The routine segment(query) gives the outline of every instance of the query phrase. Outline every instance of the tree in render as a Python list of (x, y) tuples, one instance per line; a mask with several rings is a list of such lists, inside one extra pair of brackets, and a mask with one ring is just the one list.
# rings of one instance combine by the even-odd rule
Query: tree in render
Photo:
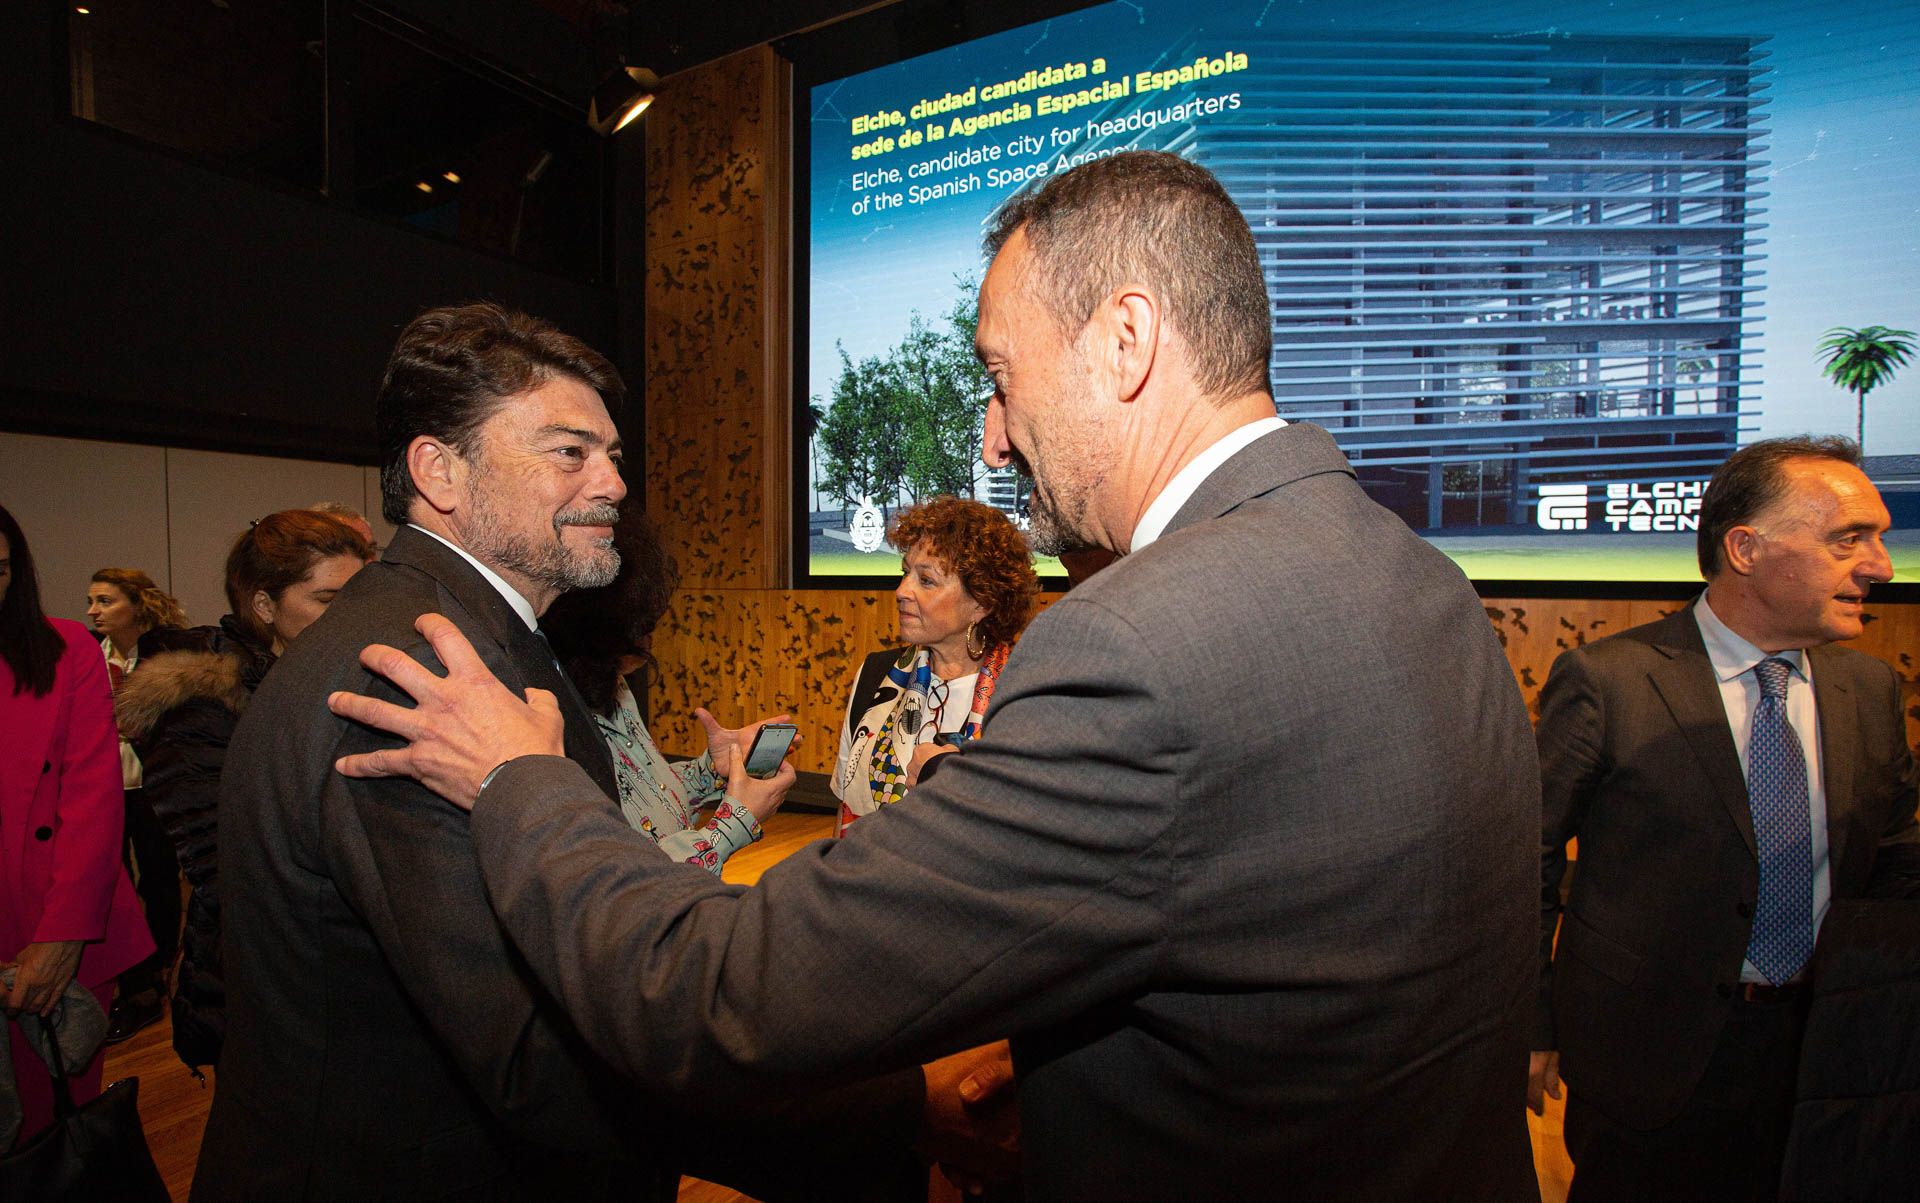
[(1877, 387), (1891, 381), (1897, 369), (1906, 366), (1914, 349), (1915, 332), (1874, 325), (1857, 328), (1836, 327), (1829, 330), (1819, 345), (1825, 377), (1856, 395), (1858, 410), (1857, 440), (1864, 452), (1864, 408), (1867, 395)]

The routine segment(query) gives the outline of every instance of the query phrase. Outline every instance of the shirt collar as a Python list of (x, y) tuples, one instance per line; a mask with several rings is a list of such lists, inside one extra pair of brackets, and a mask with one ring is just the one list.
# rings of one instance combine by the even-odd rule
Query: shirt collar
[(110, 636), (101, 636), (100, 641), (107, 663), (119, 667), (128, 672), (138, 665), (139, 656), (137, 644), (130, 654), (122, 655), (112, 641)]
[(538, 617), (530, 601), (523, 596), (494, 571), (463, 548), (440, 535), (416, 524), (408, 523), (409, 527), (440, 542), (453, 551), (477, 570), (503, 597), (531, 630), (538, 632)]
[(1285, 421), (1277, 416), (1259, 419), (1234, 429), (1202, 451), (1183, 467), (1150, 504), (1136, 527), (1131, 540), (1130, 553), (1137, 553), (1159, 537), (1173, 518), (1210, 475), (1235, 454), (1262, 436), (1285, 426)]
[(1694, 616), (1717, 678), (1722, 682), (1729, 681), (1748, 672), (1765, 659), (1778, 658), (1786, 661), (1802, 680), (1808, 680), (1804, 650), (1789, 649), (1774, 653), (1765, 652), (1732, 630), (1714, 613), (1704, 592), (1694, 605)]

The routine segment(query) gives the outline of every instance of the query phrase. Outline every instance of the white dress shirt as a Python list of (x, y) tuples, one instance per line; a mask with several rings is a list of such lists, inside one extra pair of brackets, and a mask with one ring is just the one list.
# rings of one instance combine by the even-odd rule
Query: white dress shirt
[(531, 630), (538, 632), (538, 617), (531, 603), (494, 571), (464, 549), (432, 531), (418, 525), (409, 523), (409, 527), (440, 542), (469, 563), (500, 593)]
[[(1754, 667), (1771, 656), (1784, 660), (1793, 668), (1787, 680), (1786, 714), (1800, 744), (1807, 768), (1811, 834), (1813, 931), (1817, 935), (1831, 898), (1827, 810), (1821, 761), (1817, 706), (1811, 680), (1809, 659), (1800, 648), (1767, 654), (1729, 628), (1714, 613), (1703, 594), (1694, 607), (1694, 614), (1713, 667), (1744, 777), (1748, 768), (1750, 739), (1754, 713), (1763, 695)], [(1741, 981), (1766, 983), (1768, 979), (1750, 962), (1743, 962)]]
[(1237, 428), (1210, 445), (1180, 470), (1148, 507), (1134, 531), (1129, 552), (1138, 552), (1158, 538), (1172, 519), (1209, 476), (1235, 454), (1260, 437), (1288, 425), (1283, 419), (1275, 416), (1260, 419)]

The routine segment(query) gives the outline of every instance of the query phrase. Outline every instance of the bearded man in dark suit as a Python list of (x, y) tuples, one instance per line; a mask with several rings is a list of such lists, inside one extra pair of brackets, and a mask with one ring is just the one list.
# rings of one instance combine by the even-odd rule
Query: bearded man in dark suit
[[(1703, 500), (1698, 540), (1705, 595), (1669, 617), (1562, 654), (1544, 686), (1537, 734), (1544, 785), (1539, 989), (1529, 1103), (1569, 1085), (1565, 1139), (1576, 1166), (1570, 1198), (1590, 1200), (1769, 1200), (1777, 1195), (1805, 1014), (1804, 971), (1831, 900), (1920, 893), (1915, 762), (1907, 740), (1901, 682), (1885, 662), (1830, 644), (1860, 635), (1867, 591), (1893, 574), (1884, 543), (1889, 513), (1844, 438), (1763, 441), (1736, 452), (1714, 475)], [(1569, 839), (1578, 838), (1578, 857), (1565, 910), (1560, 899)]]
[[(623, 393), (615, 368), (583, 343), (534, 318), (483, 304), (428, 311), (408, 325), (391, 356), (378, 401), (384, 515), (400, 528), (383, 560), (366, 568), (273, 667), (230, 743), (220, 809), (230, 1023), (194, 1189), (196, 1199), (555, 1198), (671, 1200), (688, 1153), (710, 1155), (699, 1171), (714, 1177), (794, 1133), (726, 1110), (703, 1140), (699, 1116), (665, 1111), (606, 1067), (507, 941), (487, 904), (463, 817), (411, 781), (353, 781), (332, 771), (336, 758), (387, 742), (327, 713), (329, 692), (374, 687), (357, 654), (371, 640), (398, 642), (426, 658), (412, 624), (427, 611), (451, 617), (502, 682), (556, 696), (565, 754), (600, 793), (600, 808), (616, 815), (614, 774), (602, 735), (537, 629), (538, 618), (562, 591), (607, 584), (620, 564), (610, 537), (622, 496), (620, 440), (609, 411)], [(922, 1085), (915, 1069), (861, 1095), (873, 1141), (905, 1152), (917, 1125)], [(737, 732), (714, 734), (715, 764), (728, 765)]]
[(415, 742), (349, 762), (352, 773), (413, 773), (473, 811), (474, 844), (498, 915), (589, 1042), (639, 1080), (679, 1092), (897, 1065), (1011, 1035), (1030, 1199), (1537, 1199), (1522, 1106), (1538, 780), (1524, 706), (1477, 597), (1457, 568), (1367, 497), (1327, 433), (1278, 419), (1268, 381), (1272, 323), (1254, 234), (1215, 177), (1175, 155), (1131, 151), (1083, 165), (1010, 202), (994, 223), (975, 346), (996, 388), (986, 416), (985, 457), (1031, 468), (1035, 541), (1044, 552), (1094, 545), (1125, 554), (1031, 624), (998, 684), (988, 736), (938, 760), (907, 802), (793, 854), (747, 892), (628, 864), (604, 873), (632, 835), (596, 812), (591, 779), (557, 752), (551, 705), (529, 706), (491, 682), (443, 623), (423, 619), (451, 673), (443, 683), (396, 651), (368, 655), (424, 702), (418, 710), (337, 698), (341, 712), (394, 728)]

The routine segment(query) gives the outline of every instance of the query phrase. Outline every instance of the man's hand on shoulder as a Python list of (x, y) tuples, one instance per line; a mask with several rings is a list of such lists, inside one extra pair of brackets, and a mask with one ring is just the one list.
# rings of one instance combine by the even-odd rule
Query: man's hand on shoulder
[(423, 614), (414, 624), (449, 671), (442, 678), (400, 650), (376, 643), (362, 650), (359, 662), (415, 699), (413, 709), (343, 690), (329, 695), (328, 706), (335, 714), (406, 739), (408, 746), (340, 757), (334, 768), (348, 777), (411, 777), (462, 809), (471, 810), (486, 776), (499, 765), (525, 755), (564, 755), (564, 724), (555, 696), (544, 690), (528, 688), (524, 702), (501, 684), (458, 628), (441, 614)]

